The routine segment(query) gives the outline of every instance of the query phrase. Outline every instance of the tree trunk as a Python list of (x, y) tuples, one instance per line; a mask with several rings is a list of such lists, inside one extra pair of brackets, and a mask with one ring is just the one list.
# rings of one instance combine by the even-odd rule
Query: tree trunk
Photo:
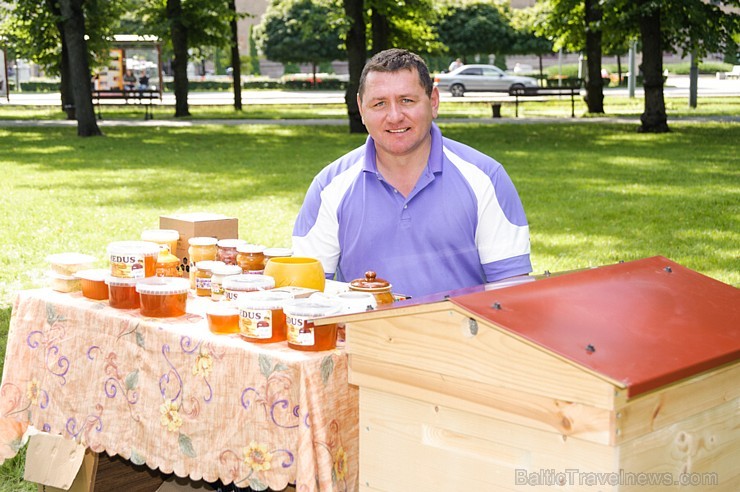
[(233, 14), (233, 18), (230, 22), (231, 36), (231, 62), (233, 83), (234, 99), (234, 108), (237, 112), (242, 110), (241, 79), (241, 62), (238, 42), (237, 15), (235, 0), (229, 0), (229, 8)]
[(64, 37), (68, 50), (68, 57), (70, 72), (70, 83), (72, 90), (76, 120), (77, 118), (79, 136), (95, 136), (102, 135), (97, 123), (93, 106), (90, 84), (91, 76), (89, 67), (87, 45), (85, 39), (85, 22), (82, 7), (83, 0), (61, 0), (60, 4), (64, 31)]
[(350, 133), (368, 133), (362, 121), (357, 101), (357, 96), (360, 76), (366, 60), (366, 49), (365, 26), (363, 11), (363, 0), (343, 0), (344, 10), (350, 23), (350, 28), (347, 34), (346, 44), (349, 67), (349, 81), (345, 96), (345, 100), (348, 112)]
[(603, 100), (603, 80), (601, 76), (602, 38), (601, 22), (603, 14), (598, 0), (585, 0), (586, 42), (587, 66), (586, 95), (585, 99), (587, 104), (589, 113), (604, 113)]
[(387, 17), (373, 8), (371, 15), (372, 48), (370, 54), (372, 56), (380, 52), (390, 48), (390, 25)]
[(622, 79), (621, 57), (621, 56), (622, 55), (617, 55), (617, 65), (618, 77), (618, 81), (617, 86), (621, 85)]
[(317, 64), (314, 62), (312, 62), (312, 88), (315, 90), (317, 87), (316, 77), (317, 69)]
[(46, 0), (46, 6), (56, 19), (55, 24), (60, 36), (61, 42), (60, 81), (60, 91), (62, 110), (67, 114), (67, 120), (76, 120), (74, 101), (74, 97), (72, 93), (71, 79), (69, 59), (67, 44), (65, 40), (64, 27), (60, 6), (55, 0)]
[(171, 39), (173, 47), (174, 58), (173, 63), (174, 89), (176, 101), (175, 106), (175, 117), (185, 117), (190, 116), (188, 101), (188, 80), (187, 75), (188, 53), (188, 36), (187, 29), (183, 23), (181, 0), (167, 0), (166, 9), (167, 17), (171, 24)]
[(650, 0), (639, 0), (641, 15), (639, 20), (643, 51), (642, 66), (644, 94), (645, 99), (644, 106), (644, 112), (640, 117), (642, 125), (637, 130), (641, 132), (662, 133), (670, 131), (667, 122), (667, 118), (664, 100), (660, 12), (660, 7)]

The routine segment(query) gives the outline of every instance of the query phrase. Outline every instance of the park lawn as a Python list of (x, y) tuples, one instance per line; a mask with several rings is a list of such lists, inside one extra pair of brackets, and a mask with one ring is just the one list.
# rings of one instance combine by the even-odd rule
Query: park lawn
[[(240, 238), (272, 246), (289, 246), (292, 224), (313, 175), (331, 160), (365, 141), (363, 135), (349, 135), (345, 126), (199, 125), (187, 127), (106, 127), (104, 138), (77, 138), (75, 127), (0, 127), (0, 167), (4, 173), (0, 207), (7, 212), (0, 219), (5, 239), (0, 262), (0, 362), (3, 358), (13, 297), (16, 290), (44, 286), (47, 254), (65, 251), (79, 251), (97, 256), (101, 267), (108, 242), (138, 238), (142, 229), (157, 227), (159, 215), (179, 212), (210, 211), (238, 217)], [(637, 134), (636, 123), (611, 123), (447, 124), (440, 122), (444, 135), (469, 144), (499, 160), (506, 167), (520, 193), (530, 222), (534, 273), (556, 272), (662, 255), (720, 281), (740, 287), (740, 158), (737, 154), (740, 126), (735, 123), (670, 121), (672, 132), (665, 134)], [(18, 458), (0, 467), (0, 492), (15, 491), (12, 477), (18, 477)]]

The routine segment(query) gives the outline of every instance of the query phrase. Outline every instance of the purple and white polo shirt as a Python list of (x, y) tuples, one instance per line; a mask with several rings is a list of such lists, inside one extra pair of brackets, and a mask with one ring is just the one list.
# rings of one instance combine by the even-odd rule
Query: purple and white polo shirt
[(520, 198), (512, 182), (500, 163), (471, 147), (444, 137), (434, 123), (431, 128), (432, 142), (428, 164), (409, 196), (404, 197), (385, 181), (377, 170), (374, 141), (370, 136), (364, 145), (350, 152), (327, 166), (313, 179), (295, 223), (293, 234), (293, 248), (295, 256), (310, 256), (321, 261), (328, 278), (346, 282), (365, 277), (365, 271), (372, 270), (391, 283), (393, 292), (418, 296), (477, 285), (531, 272), (529, 228)]

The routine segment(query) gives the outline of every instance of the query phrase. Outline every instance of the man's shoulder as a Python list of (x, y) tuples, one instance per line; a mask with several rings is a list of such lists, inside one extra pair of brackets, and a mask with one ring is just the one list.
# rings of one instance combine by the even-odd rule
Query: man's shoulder
[(466, 144), (444, 137), (443, 140), (443, 151), (448, 159), (455, 165), (471, 165), (476, 167), (487, 174), (491, 175), (502, 169), (502, 165), (492, 157)]
[(314, 183), (323, 189), (338, 181), (354, 180), (360, 173), (364, 167), (365, 153), (364, 145), (343, 155), (323, 168), (316, 176)]

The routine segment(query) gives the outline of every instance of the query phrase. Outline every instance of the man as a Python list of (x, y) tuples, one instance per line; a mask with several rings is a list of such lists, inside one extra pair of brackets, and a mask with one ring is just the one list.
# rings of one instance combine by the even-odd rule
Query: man
[(294, 226), (293, 247), (295, 256), (310, 256), (320, 260), (328, 277), (343, 281), (364, 278), (365, 271), (372, 270), (392, 284), (394, 292), (418, 296), (477, 285), (531, 272), (529, 230), (522, 204), (510, 179), (501, 165), (493, 159), (463, 144), (443, 137), (433, 120), (437, 117), (440, 97), (422, 58), (406, 50), (392, 49), (377, 53), (364, 67), (359, 84), (358, 103), (363, 121), (369, 133), (366, 143), (327, 166), (314, 178)]
[(451, 72), (460, 67), (463, 66), (462, 60), (459, 57), (451, 62), (448, 68), (448, 71)]

